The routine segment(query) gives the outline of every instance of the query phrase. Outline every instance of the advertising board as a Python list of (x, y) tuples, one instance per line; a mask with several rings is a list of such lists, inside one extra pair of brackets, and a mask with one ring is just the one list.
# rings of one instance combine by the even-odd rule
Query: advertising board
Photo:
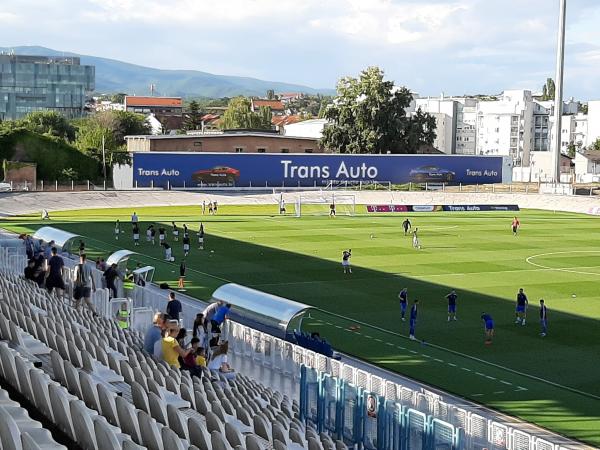
[(518, 205), (486, 205), (366, 205), (367, 212), (372, 213), (417, 212), (435, 212), (439, 211), (458, 212), (506, 211), (519, 211), (520, 209)]
[(384, 181), (396, 184), (409, 183), (447, 183), (478, 184), (502, 182), (503, 158), (499, 157), (432, 155), (405, 155), (267, 154), (203, 153), (178, 153), (138, 152), (133, 154), (133, 180), (139, 187), (172, 185), (177, 187), (216, 186), (321, 186), (333, 181), (360, 182)]

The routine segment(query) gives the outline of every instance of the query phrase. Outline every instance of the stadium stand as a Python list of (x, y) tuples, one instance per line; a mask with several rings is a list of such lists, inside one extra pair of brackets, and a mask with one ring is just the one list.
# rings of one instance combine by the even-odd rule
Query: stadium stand
[[(204, 369), (200, 378), (170, 367), (143, 351), (143, 332), (151, 323), (147, 311), (165, 310), (166, 294), (154, 286), (135, 286), (132, 301), (132, 327), (121, 329), (114, 319), (106, 289), (100, 289), (93, 296), (101, 316), (96, 317), (88, 310), (76, 310), (70, 304), (70, 295), (60, 299), (19, 276), (25, 263), (19, 249), (4, 247), (0, 250), (0, 373), (2, 387), (11, 389), (24, 400), (19, 405), (0, 390), (0, 414), (8, 419), (0, 419), (1, 449), (57, 448), (110, 449), (280, 449), (339, 450), (356, 446), (368, 449), (500, 448), (520, 450), (561, 450), (567, 441), (563, 439), (549, 440), (550, 433), (536, 435), (533, 427), (523, 432), (523, 424), (505, 423), (486, 416), (481, 407), (471, 408), (464, 402), (456, 404), (427, 389), (395, 383), (365, 366), (357, 367), (347, 360), (343, 362), (233, 321), (228, 321), (222, 335), (230, 342), (232, 365), (238, 370), (235, 379), (227, 379), (221, 374)], [(265, 386), (245, 374), (264, 370), (289, 381), (279, 389)], [(183, 323), (189, 329), (194, 315), (204, 307), (201, 302), (184, 299)], [(31, 420), (26, 412), (34, 410), (43, 416), (44, 424)], [(270, 382), (271, 377), (260, 377), (261, 381)], [(54, 434), (65, 442), (57, 443)], [(72, 285), (72, 274), (66, 280)]]

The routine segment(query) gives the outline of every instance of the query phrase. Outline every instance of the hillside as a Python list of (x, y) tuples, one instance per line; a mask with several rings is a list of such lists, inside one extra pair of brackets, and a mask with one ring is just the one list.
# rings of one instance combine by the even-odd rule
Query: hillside
[(316, 89), (305, 86), (280, 82), (260, 80), (253, 78), (211, 74), (206, 72), (191, 70), (165, 70), (136, 65), (116, 60), (67, 52), (36, 46), (19, 46), (15, 47), (0, 47), (0, 52), (13, 51), (17, 54), (51, 56), (59, 55), (66, 56), (80, 56), (82, 64), (94, 65), (96, 69), (96, 92), (103, 93), (125, 92), (130, 94), (145, 95), (149, 93), (149, 87), (151, 83), (155, 84), (158, 92), (162, 95), (189, 97), (206, 97), (211, 98), (230, 97), (238, 95), (255, 96), (264, 96), (267, 90), (272, 89), (276, 92), (300, 92), (312, 94), (320, 93), (327, 94), (335, 93), (333, 89)]

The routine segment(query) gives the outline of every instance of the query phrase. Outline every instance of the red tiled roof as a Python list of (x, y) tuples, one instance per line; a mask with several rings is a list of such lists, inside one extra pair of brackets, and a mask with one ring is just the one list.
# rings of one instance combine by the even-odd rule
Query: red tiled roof
[(138, 96), (125, 96), (125, 106), (161, 106), (182, 107), (182, 99), (179, 97), (160, 97)]
[(271, 121), (273, 125), (278, 126), (286, 125), (300, 122), (303, 119), (298, 115), (285, 115), (283, 116), (273, 116)]
[(220, 115), (212, 114), (206, 114), (201, 117), (202, 122), (203, 121), (212, 121), (220, 118)]
[(278, 100), (252, 100), (253, 107), (254, 109), (258, 109), (263, 106), (266, 107), (270, 107), (272, 110), (277, 111), (281, 111), (285, 109), (285, 108), (282, 102)]

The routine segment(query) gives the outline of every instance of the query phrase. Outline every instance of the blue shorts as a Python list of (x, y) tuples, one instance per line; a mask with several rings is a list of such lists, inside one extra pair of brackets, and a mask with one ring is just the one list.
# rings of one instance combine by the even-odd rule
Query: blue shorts
[(455, 313), (456, 311), (456, 304), (452, 304), (454, 305), (448, 305), (448, 312), (451, 313)]
[(494, 328), (494, 322), (492, 321), (486, 321), (485, 324), (485, 329), (488, 330), (493, 330)]
[(407, 307), (407, 302), (400, 302), (401, 311), (406, 311)]
[(525, 305), (517, 305), (516, 308), (516, 312), (517, 312), (521, 313), (526, 311), (526, 309)]

